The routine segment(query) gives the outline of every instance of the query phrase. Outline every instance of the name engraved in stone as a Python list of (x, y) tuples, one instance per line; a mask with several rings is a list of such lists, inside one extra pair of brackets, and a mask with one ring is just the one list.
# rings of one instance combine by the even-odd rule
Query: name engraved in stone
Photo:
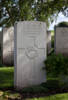
[(38, 35), (42, 32), (38, 31), (25, 31), (24, 33), (26, 33), (24, 35), (28, 34), (26, 35), (32, 35), (30, 34), (34, 35), (38, 34)]

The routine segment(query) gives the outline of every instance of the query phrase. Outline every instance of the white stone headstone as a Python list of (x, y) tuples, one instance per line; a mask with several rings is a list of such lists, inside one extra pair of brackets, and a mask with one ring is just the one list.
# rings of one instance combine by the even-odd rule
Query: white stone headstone
[(47, 31), (47, 50), (48, 54), (51, 53), (51, 31)]
[(2, 42), (3, 36), (2, 31), (0, 31), (0, 61), (2, 64)]
[(3, 40), (2, 47), (2, 51), (3, 55), (2, 53), (3, 57), (2, 56), (3, 59), (3, 64), (8, 65), (13, 65), (14, 61), (14, 27), (9, 27), (11, 28), (3, 28)]
[(55, 30), (55, 50), (56, 54), (60, 53), (66, 55), (68, 55), (68, 27), (56, 27)]
[(26, 87), (34, 85), (41, 84), (41, 83), (46, 81), (46, 74), (44, 70), (43, 71), (44, 64), (44, 60), (45, 60), (47, 55), (45, 54), (47, 54), (46, 49), (47, 48), (46, 45), (47, 41), (46, 40), (47, 36), (46, 29), (46, 24), (42, 22), (34, 21), (22, 21), (24, 22), (19, 22), (16, 24), (15, 25), (15, 37), (14, 35), (15, 39), (14, 38), (15, 42), (14, 53), (15, 62), (14, 60), (15, 64), (14, 80), (14, 83), (15, 87), (20, 88)]
[(2, 35), (2, 31), (0, 31), (0, 45), (2, 45), (2, 40), (3, 36)]

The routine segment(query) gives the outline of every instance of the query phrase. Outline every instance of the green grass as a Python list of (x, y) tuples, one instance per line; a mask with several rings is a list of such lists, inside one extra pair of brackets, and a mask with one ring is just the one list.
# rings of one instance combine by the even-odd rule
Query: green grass
[(63, 93), (65, 94), (59, 94), (51, 96), (45, 97), (36, 98), (28, 99), (24, 99), (27, 100), (68, 100), (68, 93)]
[[(13, 87), (13, 82), (14, 74), (13, 76), (14, 72), (14, 68), (12, 67), (0, 67), (0, 89), (4, 89)], [(27, 93), (40, 93), (40, 95), (43, 91), (45, 93), (49, 92), (49, 91), (54, 89), (55, 90), (58, 86), (59, 88), (58, 83), (58, 79), (54, 79), (56, 80), (54, 81), (53, 77), (52, 79), (48, 79), (47, 83), (42, 84), (37, 86), (35, 86), (31, 88), (24, 88), (22, 92)], [(63, 93), (65, 94), (58, 94), (45, 97), (32, 98), (30, 99), (29, 98), (25, 99), (20, 99), (22, 100), (68, 100), (68, 93)], [(8, 94), (6, 95), (10, 95), (10, 97), (14, 97), (18, 96), (16, 92), (15, 94), (12, 92), (8, 91)], [(7, 94), (7, 90), (2, 92), (4, 92), (4, 95), (0, 97), (0, 100), (9, 100), (5, 98), (6, 92)]]
[(54, 31), (51, 31), (51, 36), (54, 36)]
[[(25, 99), (27, 98), (23, 99), (22, 98), (20, 99), (9, 99), (9, 100), (64, 100), (68, 100), (68, 93), (63, 93), (65, 94), (58, 94), (45, 97), (41, 97), (35, 98), (37, 97), (33, 98), (29, 98)], [(17, 93), (15, 94), (10, 94), (9, 96), (10, 98), (14, 98), (19, 97), (19, 94)], [(6, 97), (6, 95), (5, 95), (1, 97), (0, 96), (0, 100), (8, 100)]]
[(0, 67), (0, 89), (4, 88), (2, 89), (6, 88), (13, 87), (13, 78), (14, 68), (12, 67)]
[[(41, 85), (34, 86), (26, 88), (24, 88), (23, 87), (22, 92), (27, 93), (44, 93), (42, 92), (47, 93), (48, 93), (48, 92), (56, 89), (61, 87), (62, 86), (64, 85), (62, 84), (60, 84), (59, 79), (60, 78), (55, 78), (48, 76), (47, 78), (47, 82), (46, 83), (42, 83)], [(14, 67), (0, 67), (0, 89), (8, 89), (9, 87), (9, 89), (14, 87)], [(68, 88), (68, 85), (67, 86)]]

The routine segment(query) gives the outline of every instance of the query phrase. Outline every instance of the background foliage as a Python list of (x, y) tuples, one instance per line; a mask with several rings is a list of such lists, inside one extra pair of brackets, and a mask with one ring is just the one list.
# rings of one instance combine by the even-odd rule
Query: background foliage
[(8, 26), (6, 27), (13, 25), (15, 25), (13, 24), (17, 21), (31, 20), (46, 21), (47, 23), (47, 25), (49, 25), (49, 21), (53, 22), (53, 21), (57, 16), (59, 12), (63, 12), (65, 16), (67, 16), (65, 12), (66, 12), (66, 10), (68, 7), (68, 0), (37, 0), (37, 3), (36, 0), (0, 0), (0, 26)]
[(48, 56), (47, 60), (45, 62), (45, 68), (48, 75), (55, 77), (63, 76), (68, 75), (68, 57), (66, 57), (60, 54), (56, 55), (57, 54), (53, 54), (49, 56)]

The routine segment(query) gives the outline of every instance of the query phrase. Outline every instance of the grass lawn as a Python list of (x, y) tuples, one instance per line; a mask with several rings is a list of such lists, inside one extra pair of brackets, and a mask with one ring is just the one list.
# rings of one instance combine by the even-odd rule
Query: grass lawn
[[(46, 93), (49, 93), (53, 91), (55, 92), (55, 91), (58, 87), (60, 92), (61, 85), (59, 85), (58, 80), (60, 79), (56, 79), (52, 78), (51, 80), (49, 77), (47, 82), (40, 85), (27, 88), (24, 88), (21, 92), (21, 94), (18, 92), (10, 89), (13, 88), (14, 83), (13, 79), (14, 81), (13, 77), (14, 79), (14, 68), (12, 67), (0, 67), (0, 96), (0, 100), (68, 100), (68, 93), (61, 94), (52, 95), (50, 94), (52, 96), (43, 97), (42, 97), (41, 93), (45, 93), (45, 95), (43, 96), (46, 96)], [(5, 97), (14, 98), (22, 98), (20, 99), (9, 99)], [(34, 96), (37, 94), (40, 93), (40, 95), (38, 96)], [(32, 95), (32, 98), (29, 99), (29, 97), (31, 97)], [(3, 95), (1, 95), (2, 91), (3, 93)], [(23, 98), (24, 94), (26, 94), (25, 97), (24, 96)], [(30, 95), (30, 96), (28, 95), (29, 93)], [(61, 92), (63, 93), (63, 91)], [(59, 91), (58, 93), (60, 93)]]
[(38, 98), (26, 99), (24, 100), (68, 100), (68, 93), (63, 93), (65, 94), (59, 94), (51, 96)]
[(54, 31), (51, 31), (51, 36), (54, 36)]
[[(43, 97), (35, 98), (37, 97), (33, 98), (21, 98), (20, 97), (19, 94), (11, 94), (9, 97), (13, 99), (11, 99), (6, 98), (6, 95), (0, 97), (0, 100), (68, 100), (68, 93), (63, 93), (65, 94), (58, 94), (50, 96), (44, 97)], [(16, 97), (18, 97), (20, 99), (14, 99)]]
[(2, 89), (7, 88), (8, 88), (11, 87), (9, 88), (13, 87), (13, 79), (14, 75), (13, 77), (14, 69), (13, 67), (0, 67), (0, 89), (4, 88)]

